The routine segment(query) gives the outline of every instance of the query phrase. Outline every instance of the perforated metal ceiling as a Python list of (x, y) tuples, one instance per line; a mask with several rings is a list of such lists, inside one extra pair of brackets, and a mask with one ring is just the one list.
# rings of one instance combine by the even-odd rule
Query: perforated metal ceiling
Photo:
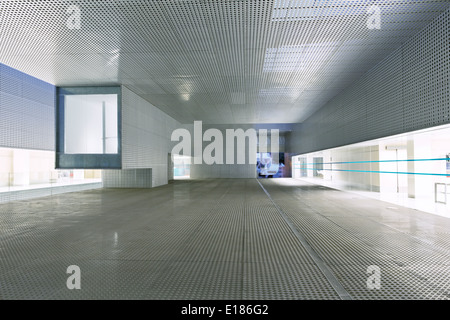
[[(123, 84), (180, 122), (187, 123), (198, 120), (213, 124), (258, 123), (289, 123), (300, 122), (425, 26), (434, 18), (450, 6), (450, 1), (408, 0), (403, 1), (367, 0), (216, 0), (152, 1), (136, 0), (68, 1), (62, 0), (32, 1), (0, 1), (0, 62), (56, 85)], [(377, 5), (381, 11), (381, 29), (368, 29), (368, 5)], [(80, 28), (69, 28), (66, 23), (75, 13), (67, 13), (68, 7), (74, 4), (79, 6), (81, 15)]]

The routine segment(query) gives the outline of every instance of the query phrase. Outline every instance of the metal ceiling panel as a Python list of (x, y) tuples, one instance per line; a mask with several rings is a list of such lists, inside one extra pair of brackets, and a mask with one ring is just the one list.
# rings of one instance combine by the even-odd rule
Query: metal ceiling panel
[[(195, 119), (211, 124), (252, 123), (286, 123), (301, 122), (427, 25), (450, 6), (450, 1), (416, 0), (320, 0), (217, 0), (213, 1), (195, 0), (173, 1), (151, 0), (45, 0), (0, 0), (0, 62), (55, 85), (89, 85), (122, 84), (182, 123), (190, 123)], [(380, 9), (381, 29), (369, 29), (366, 24), (370, 16), (366, 9), (374, 5)], [(75, 11), (68, 11), (69, 7), (79, 9), (79, 28), (72, 26)]]

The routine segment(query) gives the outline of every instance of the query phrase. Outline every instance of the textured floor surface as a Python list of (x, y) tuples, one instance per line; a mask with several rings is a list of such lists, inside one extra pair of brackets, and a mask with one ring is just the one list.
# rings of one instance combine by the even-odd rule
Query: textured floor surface
[[(392, 205), (384, 202), (291, 179), (256, 180), (252, 179), (222, 179), (224, 180), (178, 181), (155, 189), (99, 189), (30, 200), (0, 204), (0, 299), (320, 299), (450, 299), (450, 219)], [(67, 267), (77, 265), (81, 271), (81, 290), (68, 290), (66, 283), (68, 278)], [(374, 279), (378, 274), (369, 272), (373, 266), (379, 270), (379, 287)]]

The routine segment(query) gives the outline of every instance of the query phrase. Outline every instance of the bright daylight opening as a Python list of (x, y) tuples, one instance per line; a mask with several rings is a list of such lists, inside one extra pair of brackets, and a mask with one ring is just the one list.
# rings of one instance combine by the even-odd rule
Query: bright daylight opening
[(174, 155), (173, 158), (173, 175), (175, 180), (190, 179), (190, 166), (191, 158), (190, 156), (178, 155)]
[(358, 192), (390, 202), (428, 212), (450, 217), (450, 125), (437, 127), (342, 147), (305, 154), (293, 157), (293, 178), (310, 180), (315, 183), (323, 184), (338, 189)]

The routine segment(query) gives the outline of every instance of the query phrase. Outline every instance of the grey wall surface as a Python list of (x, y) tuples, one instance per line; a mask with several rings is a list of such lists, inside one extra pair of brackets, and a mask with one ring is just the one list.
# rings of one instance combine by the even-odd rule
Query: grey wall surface
[(364, 76), (338, 95), (303, 123), (296, 126), (289, 139), (289, 151), (298, 154), (306, 153), (407, 132), (449, 123), (450, 117), (449, 75), (450, 71), (450, 10), (447, 10), (411, 39), (369, 71)]
[(55, 87), (52, 85), (11, 68), (0, 63), (0, 147), (55, 151)]
[(168, 165), (169, 167), (168, 155), (171, 151), (174, 144), (170, 140), (172, 131), (182, 126), (178, 122), (124, 86), (122, 88), (122, 169), (152, 169), (152, 187), (168, 184)]

